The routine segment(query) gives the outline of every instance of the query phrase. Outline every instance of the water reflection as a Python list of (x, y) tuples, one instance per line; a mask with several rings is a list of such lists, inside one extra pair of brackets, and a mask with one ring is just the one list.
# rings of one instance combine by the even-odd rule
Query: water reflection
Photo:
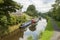
[(25, 30), (22, 28), (20, 28), (20, 38), (23, 38), (24, 32)]
[(40, 20), (37, 24), (34, 24), (29, 27), (22, 29), (19, 30), (23, 30), (23, 35), (21, 34), (23, 37), (21, 38), (20, 36), (19, 40), (27, 40), (28, 37), (31, 36), (33, 37), (33, 40), (37, 40), (38, 38), (38, 34), (39, 36), (40, 31), (44, 31), (47, 23), (45, 19)]
[[(21, 31), (20, 36), (20, 40), (22, 40), (24, 37), (24, 31), (25, 33), (28, 29), (26, 28), (20, 28), (20, 33)], [(31, 31), (35, 31), (36, 29), (36, 24), (33, 24), (29, 26), (29, 29)]]
[(32, 24), (29, 28), (30, 31), (35, 31), (36, 29), (36, 24)]
[(28, 37), (31, 36), (33, 37), (33, 40), (37, 40), (38, 38), (38, 34), (39, 36), (40, 31), (44, 31), (45, 28), (47, 23), (45, 19), (41, 19), (37, 24), (33, 24), (28, 27), (24, 28), (21, 28), (17, 30), (12, 34), (9, 34), (9, 36), (1, 39), (6, 40), (27, 40)]

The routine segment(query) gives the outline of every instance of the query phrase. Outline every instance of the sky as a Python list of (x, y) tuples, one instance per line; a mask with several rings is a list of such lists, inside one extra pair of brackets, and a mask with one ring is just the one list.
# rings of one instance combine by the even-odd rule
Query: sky
[(13, 0), (21, 4), (22, 5), (23, 5), (22, 11), (26, 11), (27, 7), (32, 4), (35, 5), (37, 11), (38, 10), (40, 12), (47, 12), (52, 8), (52, 4), (56, 3), (55, 2), (55, 0)]

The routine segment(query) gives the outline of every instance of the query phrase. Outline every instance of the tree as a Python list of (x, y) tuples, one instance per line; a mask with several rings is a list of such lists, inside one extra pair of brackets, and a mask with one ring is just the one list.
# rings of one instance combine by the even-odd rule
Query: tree
[(8, 17), (9, 17), (9, 13), (14, 12), (16, 12), (16, 10), (21, 8), (22, 7), (15, 2), (11, 0), (3, 0), (3, 3), (0, 3), (0, 15), (2, 15), (2, 14)]
[[(8, 28), (7, 24), (8, 26), (8, 24), (3, 23), (2, 19), (4, 15), (6, 17), (6, 21), (9, 22), (10, 22), (10, 14), (8, 14), (12, 12), (16, 12), (16, 10), (18, 10), (22, 8), (22, 6), (21, 6), (12, 0), (0, 0), (0, 26), (2, 29), (6, 28)], [(3, 20), (5, 20), (4, 18)], [(4, 28), (2, 28), (2, 27), (3, 27)], [(4, 29), (4, 31), (5, 31), (5, 30)]]
[(52, 16), (53, 18), (60, 21), (60, 15), (59, 17), (60, 13), (60, 0), (56, 0), (54, 6), (53, 4), (53, 9)]
[(31, 16), (37, 16), (38, 15), (38, 11), (36, 9), (34, 5), (29, 5), (29, 7), (27, 9), (26, 13)]
[(36, 9), (34, 5), (29, 5), (29, 8), (28, 6), (27, 11), (32, 11), (33, 13)]

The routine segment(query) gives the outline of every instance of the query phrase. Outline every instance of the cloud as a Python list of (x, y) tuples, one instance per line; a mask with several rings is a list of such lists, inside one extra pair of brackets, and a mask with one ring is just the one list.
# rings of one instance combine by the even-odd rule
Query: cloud
[(32, 4), (34, 4), (37, 10), (41, 12), (45, 12), (50, 11), (48, 10), (52, 8), (52, 6), (50, 5), (54, 4), (55, 0), (17, 0), (19, 1), (15, 0), (13, 1), (15, 1), (22, 4), (23, 5), (23, 9), (21, 10), (26, 11), (27, 7)]

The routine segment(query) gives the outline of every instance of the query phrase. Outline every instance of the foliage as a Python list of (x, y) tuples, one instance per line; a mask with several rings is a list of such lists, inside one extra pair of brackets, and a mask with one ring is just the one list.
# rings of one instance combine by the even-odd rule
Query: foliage
[(59, 29), (60, 27), (60, 21), (56, 21), (56, 23), (58, 26)]
[(36, 8), (35, 7), (34, 5), (29, 5), (29, 8), (28, 6), (27, 11), (30, 11), (34, 12)]
[(27, 9), (26, 13), (31, 16), (36, 17), (34, 16), (38, 16), (38, 12), (35, 7), (34, 5), (29, 5), (29, 7)]
[(27, 20), (25, 15), (19, 16), (10, 15), (10, 22), (7, 23), (10, 25), (14, 25), (25, 22)]
[[(12, 24), (15, 24), (15, 22), (16, 20), (15, 20), (15, 17), (11, 17), (9, 13), (11, 13), (11, 12), (16, 12), (16, 10), (21, 9), (23, 7), (12, 0), (0, 0), (0, 31), (2, 31), (4, 33), (4, 31), (8, 30), (8, 24), (11, 24), (12, 25)], [(2, 30), (3, 30), (3, 31)]]
[(16, 9), (20, 9), (21, 6), (20, 6), (15, 2), (12, 0), (3, 0), (4, 3), (0, 3), (0, 12), (1, 10), (0, 14), (2, 12), (6, 13), (13, 12), (17, 11), (16, 10)]
[(60, 21), (60, 0), (56, 0), (54, 5), (53, 6), (53, 10), (51, 16), (55, 19), (59, 21)]
[(20, 23), (26, 22), (27, 20), (25, 15), (19, 16), (18, 17), (13, 15), (10, 15), (10, 21), (8, 23), (7, 18), (8, 17), (1, 15), (2, 17), (0, 19), (0, 32), (1, 30), (0, 34), (2, 34), (2, 32), (5, 32), (8, 28), (8, 26), (12, 26)]
[(0, 35), (4, 33), (5, 31), (5, 29), (6, 31), (8, 27), (7, 26), (7, 20), (6, 16), (1, 15), (0, 22)]
[(24, 15), (17, 17), (17, 21), (18, 23), (22, 23), (26, 21), (27, 21), (26, 16)]
[(16, 16), (10, 15), (10, 21), (6, 24), (11, 25), (15, 25), (16, 23), (16, 19), (17, 21)]
[(2, 0), (3, 2), (4, 3), (0, 3), (0, 15), (5, 15), (7, 17), (7, 21), (10, 21), (10, 14), (9, 13), (13, 12), (17, 12), (15, 11), (22, 8), (22, 7), (12, 0)]

